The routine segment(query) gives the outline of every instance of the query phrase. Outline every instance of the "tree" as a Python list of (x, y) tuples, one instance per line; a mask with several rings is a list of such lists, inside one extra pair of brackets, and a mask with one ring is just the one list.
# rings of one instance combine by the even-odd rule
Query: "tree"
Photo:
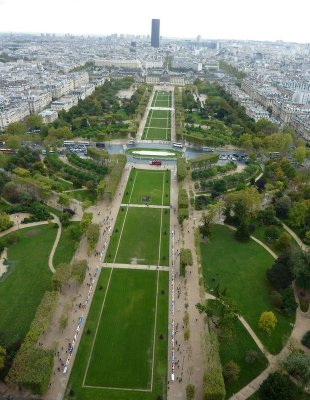
[(254, 217), (259, 209), (261, 202), (261, 197), (259, 193), (256, 188), (251, 186), (251, 187), (235, 192), (227, 194), (225, 198), (226, 207), (229, 207), (234, 214), (238, 214), (239, 223), (244, 220), (247, 215)]
[(253, 350), (250, 350), (246, 351), (246, 358), (245, 356), (246, 363), (250, 364), (254, 364), (255, 362), (259, 357), (259, 355), (257, 351)]
[(98, 224), (93, 224), (93, 223), (88, 226), (86, 233), (88, 244), (88, 250), (89, 254), (94, 250), (99, 238), (100, 232), (100, 228)]
[(308, 204), (303, 200), (293, 204), (291, 207), (289, 211), (288, 216), (290, 223), (293, 227), (300, 227), (303, 223), (307, 212), (309, 208)]
[(65, 284), (67, 284), (71, 276), (71, 268), (69, 264), (65, 263), (61, 263), (56, 269), (56, 272), (53, 274), (52, 279), (52, 283), (54, 290), (61, 290), (62, 286)]
[(284, 362), (284, 366), (288, 372), (290, 374), (301, 382), (303, 386), (308, 386), (310, 383), (310, 355), (304, 353), (300, 351), (293, 351)]
[(195, 396), (195, 386), (191, 384), (188, 384), (186, 387), (186, 400), (193, 400)]
[(20, 136), (26, 133), (27, 129), (26, 125), (22, 122), (13, 122), (15, 123), (10, 123), (7, 127), (6, 131), (9, 135), (13, 135)]
[(290, 198), (288, 196), (284, 196), (275, 201), (275, 206), (276, 216), (279, 218), (284, 218), (284, 219), (288, 217), (289, 212), (292, 203)]
[(294, 278), (292, 273), (291, 268), (289, 261), (289, 254), (283, 254), (276, 260), (271, 268), (266, 271), (266, 275), (268, 280), (272, 287), (276, 290), (280, 290), (285, 289), (290, 286)]
[(310, 331), (309, 331), (305, 333), (302, 339), (302, 344), (305, 346), (310, 349)]
[(70, 216), (69, 213), (65, 212), (63, 212), (60, 216), (60, 218), (59, 218), (62, 225), (65, 227), (69, 225)]
[(100, 199), (103, 197), (106, 185), (106, 181), (102, 180), (98, 183), (97, 188), (97, 198)]
[(58, 202), (59, 204), (65, 206), (65, 207), (69, 207), (70, 205), (71, 199), (68, 194), (64, 193), (62, 193), (59, 195)]
[(190, 249), (181, 248), (180, 253), (180, 275), (185, 276), (185, 271), (187, 266), (192, 266), (193, 264), (193, 262), (192, 253)]
[(305, 252), (298, 250), (292, 253), (289, 261), (297, 286), (301, 288), (310, 291), (310, 256), (309, 252)]
[(289, 249), (291, 245), (291, 237), (287, 232), (283, 232), (277, 240), (276, 243), (276, 248), (282, 252), (287, 252)]
[(304, 161), (307, 155), (307, 150), (305, 146), (298, 146), (295, 151), (294, 150), (293, 156), (296, 161), (296, 162), (301, 163)]
[(235, 362), (231, 360), (232, 361), (230, 361), (224, 365), (223, 370), (223, 376), (225, 381), (229, 383), (234, 382), (236, 382), (239, 378), (240, 373), (240, 369), (239, 365)]
[(13, 226), (14, 223), (11, 221), (9, 215), (5, 213), (1, 213), (0, 216), (0, 230), (1, 232), (6, 230)]
[(5, 365), (6, 351), (1, 345), (0, 347), (0, 370), (4, 368)]
[(88, 227), (91, 223), (92, 221), (93, 215), (92, 213), (84, 212), (82, 219), (80, 223), (81, 229), (84, 234), (86, 232)]
[(294, 384), (290, 381), (288, 377), (279, 373), (280, 372), (276, 372), (269, 375), (267, 379), (261, 384), (259, 391), (259, 395), (262, 400), (296, 400), (296, 395), (297, 389)]
[(269, 311), (266, 311), (261, 314), (258, 325), (260, 326), (258, 327), (270, 335), (273, 330), (274, 330), (277, 323), (277, 319), (273, 312)]
[(40, 115), (34, 114), (30, 115), (26, 118), (26, 125), (29, 130), (40, 129), (43, 125), (43, 119)]
[(235, 233), (235, 238), (240, 241), (243, 242), (244, 242), (250, 239), (250, 234), (249, 230), (248, 225), (247, 223), (243, 221), (238, 227)]
[(75, 262), (71, 267), (71, 278), (75, 280), (80, 284), (82, 284), (85, 278), (87, 269), (87, 261), (85, 260), (80, 260), (82, 261)]

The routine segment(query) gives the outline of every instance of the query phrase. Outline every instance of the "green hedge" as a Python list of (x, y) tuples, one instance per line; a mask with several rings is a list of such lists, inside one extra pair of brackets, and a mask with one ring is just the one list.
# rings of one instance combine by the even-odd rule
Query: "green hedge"
[(192, 266), (193, 264), (193, 260), (192, 253), (190, 249), (181, 248), (180, 253), (180, 275), (185, 276), (186, 267), (188, 266)]
[(77, 154), (71, 153), (70, 155), (70, 153), (66, 155), (69, 161), (69, 162), (81, 168), (92, 171), (98, 174), (103, 176), (107, 174), (108, 170), (108, 168), (103, 166), (101, 166), (90, 160), (80, 158)]
[(204, 400), (224, 400), (226, 396), (225, 384), (223, 379), (221, 363), (219, 353), (219, 346), (217, 338), (215, 333), (210, 329), (209, 338), (209, 342), (207, 358), (207, 369), (204, 375), (203, 381), (204, 393)]
[(187, 163), (185, 158), (181, 157), (177, 158), (177, 177), (178, 181), (181, 181), (185, 179), (187, 174)]
[(110, 199), (112, 199), (113, 198), (115, 194), (121, 178), (123, 170), (126, 164), (127, 160), (125, 155), (117, 154), (119, 155), (116, 155), (111, 158), (112, 164), (111, 166), (110, 164), (110, 171), (111, 171), (108, 177), (107, 178), (104, 193), (105, 194), (109, 195)]
[(178, 216), (179, 224), (182, 224), (184, 220), (185, 218), (186, 220), (189, 216), (189, 201), (187, 192), (184, 188), (180, 188), (179, 190), (178, 199)]
[(54, 350), (47, 350), (37, 347), (36, 343), (42, 334), (49, 328), (50, 322), (58, 301), (58, 292), (50, 292), (46, 291), (44, 295), (35, 315), (34, 319), (26, 336), (22, 344), (15, 357), (7, 378), (8, 382), (12, 383), (16, 383), (32, 390), (33, 393), (41, 395), (45, 393), (48, 387), (51, 377), (53, 366)]

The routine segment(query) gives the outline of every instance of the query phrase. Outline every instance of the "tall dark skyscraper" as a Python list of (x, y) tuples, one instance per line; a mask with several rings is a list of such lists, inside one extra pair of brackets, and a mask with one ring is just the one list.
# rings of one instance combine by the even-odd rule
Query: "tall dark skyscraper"
[(152, 23), (151, 38), (151, 46), (157, 48), (159, 47), (160, 29), (160, 20), (158, 19), (152, 19)]

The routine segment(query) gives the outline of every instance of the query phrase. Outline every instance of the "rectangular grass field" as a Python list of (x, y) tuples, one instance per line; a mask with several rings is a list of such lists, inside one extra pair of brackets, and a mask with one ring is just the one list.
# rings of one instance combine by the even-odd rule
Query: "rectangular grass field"
[(105, 258), (105, 262), (112, 263), (147, 265), (169, 265), (169, 220), (170, 210), (159, 208), (149, 208), (127, 207), (125, 206), (120, 209), (110, 241)]
[[(143, 133), (142, 139), (163, 140), (170, 140), (171, 136), (171, 110), (155, 110), (151, 109), (149, 112)], [(165, 105), (160, 105), (163, 106)]]
[(156, 91), (153, 99), (152, 106), (157, 107), (171, 107), (171, 96), (172, 98), (171, 92), (162, 92)]
[(170, 171), (158, 171), (144, 170), (132, 169), (124, 194), (122, 201), (123, 204), (140, 204), (159, 205), (170, 206)]
[(101, 399), (106, 400), (151, 400), (166, 397), (167, 357), (167, 336), (169, 280), (168, 273), (156, 271), (130, 270), (104, 268), (101, 272), (88, 317), (70, 378), (69, 388), (74, 391), (76, 399), (91, 400)]

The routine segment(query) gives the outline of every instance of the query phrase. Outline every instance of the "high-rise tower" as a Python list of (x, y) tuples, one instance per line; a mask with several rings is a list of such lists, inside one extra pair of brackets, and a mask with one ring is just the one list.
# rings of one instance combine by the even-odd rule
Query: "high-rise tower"
[(160, 20), (158, 19), (152, 19), (152, 23), (151, 38), (151, 46), (157, 48), (159, 47), (160, 28)]

